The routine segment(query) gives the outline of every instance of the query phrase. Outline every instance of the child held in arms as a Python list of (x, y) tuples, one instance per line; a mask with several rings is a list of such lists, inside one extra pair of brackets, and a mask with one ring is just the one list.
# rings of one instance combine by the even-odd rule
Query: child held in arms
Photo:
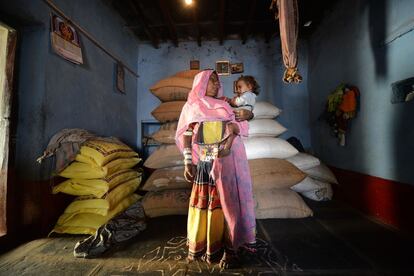
[[(237, 79), (236, 84), (236, 89), (235, 93), (236, 95), (232, 98), (222, 97), (222, 99), (229, 103), (235, 110), (242, 109), (246, 109), (253, 112), (254, 106), (256, 101), (255, 99), (259, 92), (260, 87), (258, 83), (254, 77), (249, 75), (244, 77), (243, 75)], [(228, 140), (228, 144), (231, 146), (234, 136), (238, 134), (232, 125), (229, 125), (227, 130), (231, 133)], [(223, 153), (227, 154), (226, 149)], [(243, 124), (247, 124), (247, 122), (243, 122)], [(248, 128), (248, 125), (245, 127)]]

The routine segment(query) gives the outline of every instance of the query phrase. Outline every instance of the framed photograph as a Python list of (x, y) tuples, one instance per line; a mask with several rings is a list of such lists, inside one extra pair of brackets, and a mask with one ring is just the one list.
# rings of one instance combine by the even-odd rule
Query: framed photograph
[(200, 68), (200, 64), (199, 60), (190, 60), (190, 70), (199, 70)]
[(77, 31), (71, 24), (55, 14), (51, 14), (51, 44), (53, 49), (57, 54), (70, 61), (76, 64), (83, 64), (82, 50), (79, 37)]
[(232, 74), (243, 73), (244, 69), (243, 63), (233, 63), (235, 64), (231, 64), (231, 72)]
[(125, 94), (126, 93), (125, 88), (125, 70), (122, 64), (118, 63), (117, 62), (116, 71), (117, 69), (116, 80), (116, 84), (117, 90), (121, 93)]
[(236, 79), (233, 83), (233, 93), (236, 94), (237, 92), (237, 81)]
[(231, 70), (230, 66), (230, 62), (228, 61), (216, 61), (216, 71), (218, 74), (219, 75), (230, 75), (230, 70)]

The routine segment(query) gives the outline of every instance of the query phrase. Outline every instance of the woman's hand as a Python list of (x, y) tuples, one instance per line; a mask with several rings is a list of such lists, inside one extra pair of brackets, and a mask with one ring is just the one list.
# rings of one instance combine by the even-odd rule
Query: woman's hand
[(231, 150), (227, 148), (224, 148), (220, 150), (218, 154), (218, 158), (222, 158), (228, 156), (231, 152)]
[(193, 182), (195, 173), (195, 169), (193, 164), (187, 164), (186, 166), (185, 164), (184, 173), (184, 177), (187, 182)]
[(234, 110), (236, 121), (240, 121), (249, 120), (253, 119), (254, 115), (252, 111), (245, 109), (240, 109), (238, 110)]

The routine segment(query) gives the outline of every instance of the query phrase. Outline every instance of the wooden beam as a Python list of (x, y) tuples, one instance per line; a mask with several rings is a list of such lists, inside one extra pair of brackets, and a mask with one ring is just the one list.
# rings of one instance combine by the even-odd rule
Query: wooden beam
[(195, 7), (192, 7), (193, 11), (193, 24), (196, 31), (197, 41), (198, 46), (201, 47), (201, 34), (199, 25), (198, 20), (198, 10), (197, 6), (193, 6)]
[(250, 4), (249, 15), (246, 21), (244, 31), (241, 36), (242, 38), (242, 43), (245, 44), (249, 33), (252, 21), (253, 20), (256, 8), (257, 0), (251, 0)]
[(140, 22), (144, 29), (144, 31), (147, 36), (155, 48), (158, 48), (158, 44), (159, 42), (157, 37), (152, 31), (149, 26), (147, 21), (139, 5), (133, 0), (128, 0), (128, 3), (130, 7), (135, 14), (138, 21), (140, 21)]
[(178, 47), (178, 41), (176, 28), (171, 16), (169, 9), (167, 6), (167, 1), (163, 0), (158, 0), (158, 3), (162, 13), (164, 20), (165, 21), (169, 31), (170, 37), (175, 47)]
[(225, 26), (224, 22), (225, 18), (225, 8), (226, 0), (219, 0), (219, 37), (219, 41), (221, 46), (223, 43), (224, 38), (225, 34)]

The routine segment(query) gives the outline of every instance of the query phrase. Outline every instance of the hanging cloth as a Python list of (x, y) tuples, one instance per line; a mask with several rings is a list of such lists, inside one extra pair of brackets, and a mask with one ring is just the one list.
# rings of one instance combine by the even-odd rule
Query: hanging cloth
[(279, 17), (279, 23), (281, 43), (283, 59), (284, 64), (286, 68), (283, 78), (283, 81), (287, 83), (292, 83), (293, 82), (298, 83), (302, 81), (302, 77), (299, 73), (297, 67), (298, 58), (297, 53), (297, 44), (299, 23), (298, 6), (297, 0), (272, 0), (271, 10), (277, 2), (277, 13), (276, 18)]

